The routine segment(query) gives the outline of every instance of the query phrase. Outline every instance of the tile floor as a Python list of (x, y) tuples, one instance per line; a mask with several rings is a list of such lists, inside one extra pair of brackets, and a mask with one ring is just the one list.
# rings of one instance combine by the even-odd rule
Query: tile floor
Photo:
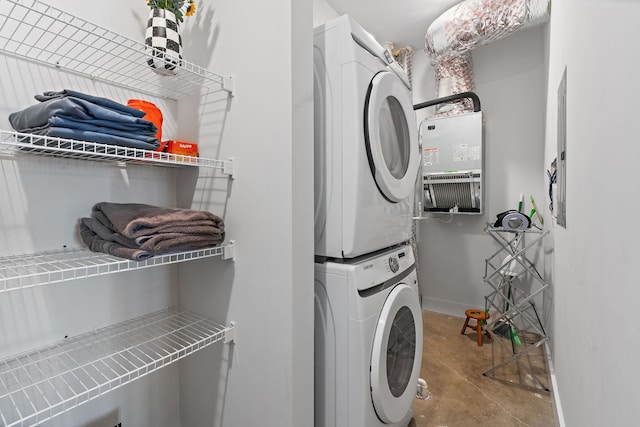
[[(494, 366), (492, 360), (501, 361), (503, 356), (510, 357), (510, 348), (495, 341), (504, 338), (493, 336), (491, 340), (484, 336), (483, 346), (478, 346), (475, 332), (468, 328), (466, 335), (459, 334), (465, 319), (426, 311), (423, 313), (424, 341), (421, 377), (427, 381), (429, 398), (425, 400), (415, 399), (413, 409), (414, 417), (408, 427), (456, 427), (477, 426), (506, 427), (519, 426), (546, 427), (557, 426), (552, 393), (541, 388), (541, 382), (545, 387), (551, 388), (543, 346), (536, 348), (520, 359), (520, 366), (516, 363), (510, 363), (493, 372), (494, 376), (488, 377), (482, 374)], [(492, 356), (492, 347), (495, 352)]]

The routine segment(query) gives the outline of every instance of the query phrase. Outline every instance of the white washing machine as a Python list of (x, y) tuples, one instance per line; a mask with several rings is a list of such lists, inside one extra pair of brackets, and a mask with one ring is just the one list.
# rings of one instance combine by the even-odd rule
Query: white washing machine
[(422, 356), (422, 320), (413, 252), (410, 245), (400, 245), (372, 255), (342, 262), (328, 262), (315, 265), (315, 427), (406, 427), (412, 418), (412, 404), (416, 394)]
[(406, 74), (390, 53), (349, 16), (345, 15), (314, 29), (315, 205), (315, 255), (333, 258), (352, 258), (410, 240), (413, 211), (413, 196), (420, 159), (417, 124), (413, 107), (410, 87)]

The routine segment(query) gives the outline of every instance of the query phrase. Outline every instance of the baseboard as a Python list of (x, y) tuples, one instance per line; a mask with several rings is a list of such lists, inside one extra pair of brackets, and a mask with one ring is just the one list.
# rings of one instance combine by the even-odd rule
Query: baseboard
[(464, 318), (465, 316), (464, 314), (467, 309), (472, 308), (467, 305), (465, 305), (449, 301), (432, 298), (425, 298), (423, 295), (422, 302), (422, 310), (428, 311)]
[(551, 392), (553, 396), (553, 400), (556, 418), (556, 425), (559, 427), (566, 427), (565, 423), (561, 404), (557, 386), (557, 378), (556, 378), (554, 365), (551, 356), (549, 348), (548, 343), (545, 343), (545, 349), (547, 357), (547, 361), (549, 369), (549, 376), (551, 383)]

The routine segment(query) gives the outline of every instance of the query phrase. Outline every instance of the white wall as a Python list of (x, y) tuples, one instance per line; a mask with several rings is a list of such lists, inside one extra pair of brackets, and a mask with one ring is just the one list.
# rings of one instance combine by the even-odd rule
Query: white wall
[[(222, 158), (234, 157), (238, 165), (238, 176), (231, 183), (210, 177), (205, 171), (198, 178), (187, 174), (180, 177), (178, 187), (193, 195), (190, 205), (224, 211), (229, 238), (237, 242), (236, 262), (198, 263), (180, 266), (180, 302), (183, 307), (224, 322), (237, 321), (238, 341), (234, 348), (216, 347), (183, 361), (181, 372), (181, 416), (184, 426), (248, 426), (252, 425), (295, 426), (308, 425), (313, 418), (313, 171), (312, 1), (265, 1), (249, 0), (238, 6), (237, 2), (227, 1), (201, 5), (196, 21), (197, 30), (190, 36), (194, 41), (186, 53), (210, 69), (233, 76), (237, 92), (230, 103), (218, 94), (210, 94), (201, 101), (191, 100), (180, 101), (181, 131), (196, 134), (203, 143), (202, 154)], [(207, 40), (206, 49), (195, 42), (195, 38)], [(206, 184), (212, 184), (215, 191), (206, 191)]]
[(637, 356), (634, 343), (640, 335), (640, 327), (636, 317), (637, 303), (640, 299), (636, 264), (639, 252), (636, 245), (637, 227), (629, 226), (640, 206), (634, 174), (640, 154), (637, 124), (639, 86), (635, 83), (640, 70), (640, 32), (636, 19), (640, 12), (640, 3), (631, 1), (568, 0), (552, 3), (549, 43), (549, 66), (545, 163), (551, 162), (556, 155), (557, 90), (565, 65), (567, 70), (567, 228), (554, 227), (554, 287), (555, 323), (554, 362), (557, 380), (557, 390), (567, 426), (636, 425), (639, 406)]
[[(235, 157), (238, 177), (232, 182), (210, 171), (179, 170), (130, 166), (122, 168), (106, 164), (36, 157), (0, 158), (0, 256), (81, 245), (74, 232), (77, 219), (90, 213), (91, 205), (100, 200), (127, 201), (207, 209), (224, 217), (228, 238), (237, 241), (236, 262), (211, 259), (0, 294), (0, 358), (171, 305), (179, 305), (222, 323), (237, 322), (237, 345), (216, 344), (130, 385), (121, 388), (53, 420), (50, 425), (110, 427), (121, 421), (126, 426), (240, 426), (257, 425), (302, 426), (313, 420), (313, 239), (312, 6), (310, 1), (268, 1), (201, 3), (195, 16), (184, 19), (183, 32), (185, 59), (235, 79), (235, 97), (229, 101), (223, 92), (206, 93), (179, 101), (167, 101), (82, 79), (0, 55), (0, 128), (10, 129), (6, 115), (34, 103), (33, 95), (42, 91), (71, 88), (123, 102), (132, 97), (148, 99), (160, 106), (165, 116), (163, 137), (198, 141), (202, 156), (223, 159)], [(103, 4), (59, 0), (55, 6), (142, 42), (148, 13), (146, 3), (120, 0)]]
[[(450, 224), (433, 219), (418, 221), (420, 287), (423, 297), (423, 308), (462, 317), (466, 308), (484, 306), (484, 297), (492, 290), (483, 280), (485, 261), (498, 248), (483, 230), (486, 223), (495, 221), (497, 213), (516, 208), (520, 193), (524, 193), (527, 199), (526, 212), (530, 209), (529, 196), (533, 195), (540, 205), (545, 205), (543, 156), (545, 84), (544, 53), (544, 28), (539, 26), (516, 33), (509, 37), (476, 49), (472, 52), (476, 91), (480, 99), (485, 122), (484, 215), (456, 215)], [(433, 72), (426, 54), (420, 50), (414, 56), (414, 103), (422, 102), (436, 98)], [(419, 119), (432, 112), (431, 108), (417, 111)], [(449, 215), (437, 215), (439, 219), (447, 220)]]
[(326, 0), (313, 0), (313, 26), (315, 27), (324, 23), (330, 20), (338, 17), (339, 15), (332, 6), (330, 6)]

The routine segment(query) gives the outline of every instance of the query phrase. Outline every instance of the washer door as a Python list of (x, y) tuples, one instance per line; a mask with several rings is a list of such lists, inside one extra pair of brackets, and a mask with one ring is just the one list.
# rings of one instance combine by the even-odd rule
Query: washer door
[(419, 166), (419, 154), (417, 125), (410, 92), (399, 78), (393, 72), (381, 72), (376, 74), (369, 86), (365, 104), (364, 121), (366, 147), (370, 168), (377, 186), (384, 197), (391, 202), (399, 202), (406, 198), (413, 192)]
[(371, 363), (371, 390), (374, 409), (380, 420), (385, 423), (396, 423), (402, 420), (410, 409), (417, 390), (417, 386), (422, 356), (422, 318), (418, 298), (414, 290), (404, 283), (399, 283), (391, 292), (384, 303), (374, 336)]

